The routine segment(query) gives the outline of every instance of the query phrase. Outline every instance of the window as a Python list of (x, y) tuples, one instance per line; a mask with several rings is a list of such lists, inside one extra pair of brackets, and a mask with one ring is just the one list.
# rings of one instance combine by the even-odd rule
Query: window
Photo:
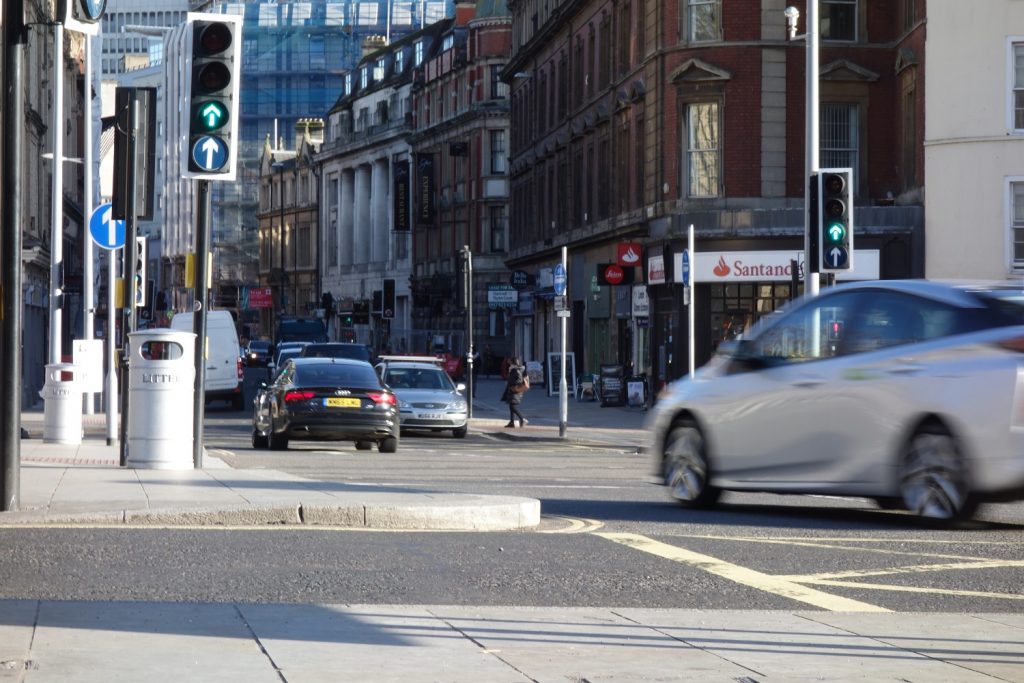
[(383, 80), (385, 75), (385, 58), (380, 56), (376, 61), (373, 77), (375, 82), (379, 82)]
[(504, 206), (490, 206), (488, 210), (490, 226), (490, 252), (503, 252), (505, 249), (505, 240), (507, 220), (506, 214), (506, 210)]
[(452, 49), (454, 46), (454, 35), (450, 34), (443, 37), (442, 43), (442, 51), (446, 51)]
[(416, 42), (414, 46), (414, 66), (419, 66), (422, 64), (424, 57), (424, 43), (422, 40)]
[(810, 303), (778, 319), (752, 340), (754, 354), (772, 362), (782, 364), (834, 357), (842, 354), (841, 347), (847, 326), (852, 320), (855, 309), (861, 297), (854, 294), (838, 294), (831, 296), (823, 296), (815, 299)]
[(1012, 217), (1011, 234), (1012, 266), (1016, 269), (1024, 269), (1024, 179), (1019, 179), (1010, 183)]
[(1011, 121), (1012, 119), (1012, 129), (1019, 132), (1024, 131), (1024, 42), (1014, 42), (1011, 48), (1011, 65), (1013, 81)]
[(394, 54), (394, 62), (395, 66), (394, 73), (397, 75), (402, 73), (404, 69), (404, 51), (400, 49)]
[(503, 99), (507, 96), (508, 86), (501, 81), (500, 76), (502, 69), (504, 65), (498, 64), (492, 64), (490, 67), (490, 99)]
[(820, 0), (820, 35), (823, 40), (850, 41), (855, 41), (857, 37), (856, 27), (857, 7), (857, 0)]
[(493, 130), (489, 132), (490, 142), (490, 171), (494, 174), (503, 174), (507, 172), (507, 156), (504, 130)]
[(833, 103), (822, 105), (820, 117), (820, 159), (822, 168), (853, 168), (854, 187), (857, 187), (859, 110), (857, 104)]
[(360, 89), (366, 89), (369, 81), (369, 68), (365, 66), (361, 68), (360, 75)]
[(352, 91), (352, 73), (346, 73), (344, 77), (344, 85), (345, 95), (350, 95)]
[(719, 40), (721, 36), (720, 14), (721, 10), (721, 0), (688, 0), (688, 8), (686, 16), (687, 29), (684, 33), (690, 42)]
[(694, 103), (686, 106), (686, 146), (687, 196), (697, 198), (717, 197), (719, 195), (720, 171), (719, 103)]

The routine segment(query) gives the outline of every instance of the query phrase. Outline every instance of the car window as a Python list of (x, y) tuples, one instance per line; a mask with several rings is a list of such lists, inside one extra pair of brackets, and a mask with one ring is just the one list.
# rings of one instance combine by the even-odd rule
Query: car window
[(358, 364), (350, 365), (346, 364), (320, 363), (311, 365), (303, 365), (298, 368), (296, 374), (297, 384), (301, 386), (348, 386), (372, 388), (380, 386), (378, 379), (371, 366)]
[(799, 362), (833, 357), (842, 353), (841, 345), (847, 326), (855, 309), (857, 298), (854, 293), (842, 293), (835, 295), (818, 297), (799, 307), (781, 314), (744, 347), (746, 351), (772, 364)]
[(941, 302), (897, 292), (881, 292), (876, 291), (862, 294), (862, 305), (853, 324), (848, 327), (842, 341), (844, 353), (861, 353), (939, 338), (956, 333), (961, 327), (957, 309)]

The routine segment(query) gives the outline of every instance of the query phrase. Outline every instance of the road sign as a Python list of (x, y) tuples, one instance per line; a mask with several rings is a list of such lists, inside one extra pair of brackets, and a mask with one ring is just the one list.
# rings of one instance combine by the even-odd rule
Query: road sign
[(682, 269), (683, 285), (689, 285), (690, 281), (690, 269), (689, 250), (685, 248), (682, 253)]
[(555, 267), (553, 273), (553, 283), (554, 293), (559, 296), (565, 295), (567, 283), (566, 271), (562, 264), (558, 263)]
[(126, 244), (125, 220), (116, 220), (112, 218), (112, 203), (106, 203), (97, 207), (91, 215), (89, 224), (90, 234), (93, 240), (99, 247), (110, 250), (121, 248)]
[(217, 171), (224, 167), (229, 157), (229, 152), (226, 144), (222, 138), (214, 135), (206, 135), (198, 138), (192, 143), (191, 157), (195, 165), (204, 171), (209, 172)]
[(826, 247), (823, 255), (823, 262), (826, 268), (831, 270), (848, 268), (849, 257), (849, 253), (845, 247), (834, 246), (832, 247)]

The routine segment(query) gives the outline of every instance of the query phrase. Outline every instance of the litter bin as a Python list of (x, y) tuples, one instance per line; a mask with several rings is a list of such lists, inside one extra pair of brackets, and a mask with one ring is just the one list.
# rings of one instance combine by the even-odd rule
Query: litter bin
[(68, 363), (58, 363), (45, 365), (46, 374), (43, 388), (39, 395), (44, 399), (44, 423), (43, 442), (48, 443), (71, 444), (82, 444), (82, 393), (83, 385), (78, 374), (85, 372), (83, 367)]
[(126, 447), (126, 463), (129, 467), (160, 469), (191, 469), (193, 465), (193, 419), (195, 370), (194, 361), (195, 333), (157, 328), (129, 334), (128, 352), (129, 356), (128, 405)]

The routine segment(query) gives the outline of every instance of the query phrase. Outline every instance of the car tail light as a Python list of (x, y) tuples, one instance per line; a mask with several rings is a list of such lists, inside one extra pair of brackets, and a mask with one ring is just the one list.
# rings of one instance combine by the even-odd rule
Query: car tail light
[(291, 403), (311, 399), (315, 397), (315, 392), (311, 391), (287, 391), (284, 396), (284, 401), (287, 403)]
[(237, 378), (241, 383), (244, 379), (243, 366), (241, 359), (242, 358), (238, 358), (236, 362)]
[(1024, 336), (1018, 336), (999, 340), (996, 344), (999, 347), (1012, 352), (1024, 353)]
[(382, 405), (396, 405), (397, 401), (395, 395), (387, 393), (369, 393), (368, 396), (375, 404)]

